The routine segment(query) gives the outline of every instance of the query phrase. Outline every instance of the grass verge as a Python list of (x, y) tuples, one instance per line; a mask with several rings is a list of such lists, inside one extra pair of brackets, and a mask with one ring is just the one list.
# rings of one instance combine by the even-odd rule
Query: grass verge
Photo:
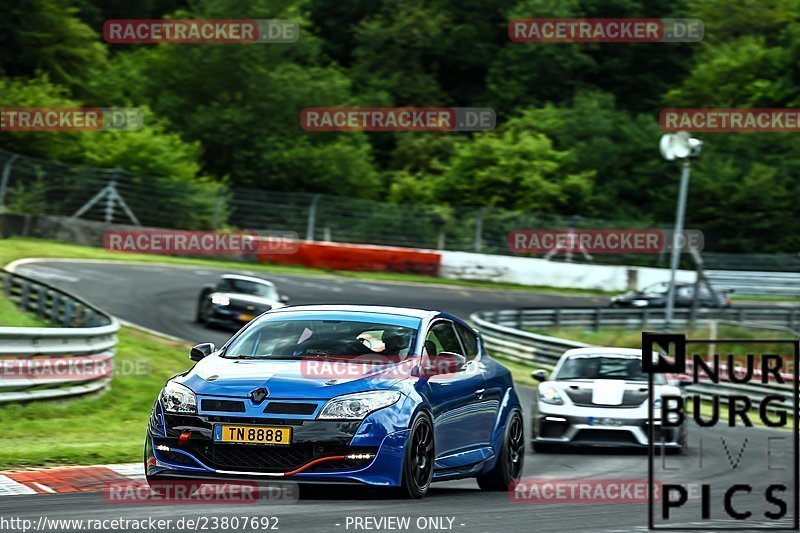
[(35, 402), (24, 404), (0, 404), (0, 417), (4, 422), (3, 437), (0, 441), (0, 469), (71, 464), (95, 464), (137, 461), (141, 459), (148, 418), (154, 400), (167, 379), (189, 367), (188, 344), (166, 340), (134, 329), (123, 327), (119, 334), (119, 342), (115, 359), (115, 373), (110, 390), (72, 399)]
[(35, 315), (22, 312), (9, 300), (0, 294), (0, 327), (46, 327), (51, 325), (43, 319)]

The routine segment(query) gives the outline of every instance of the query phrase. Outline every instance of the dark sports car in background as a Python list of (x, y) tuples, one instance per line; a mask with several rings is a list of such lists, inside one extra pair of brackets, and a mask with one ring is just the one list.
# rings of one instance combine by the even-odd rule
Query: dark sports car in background
[(285, 306), (288, 301), (288, 297), (280, 295), (272, 282), (258, 278), (240, 275), (224, 274), (216, 284), (205, 286), (199, 296), (196, 317), (196, 321), (201, 324), (238, 329), (257, 316), (267, 311)]
[[(615, 307), (631, 307), (635, 308), (648, 307), (666, 307), (669, 287), (669, 282), (659, 282), (638, 291), (629, 291), (611, 298), (610, 306)], [(714, 294), (705, 287), (701, 285), (697, 303), (701, 307), (728, 307), (732, 304), (729, 295), (733, 290), (718, 291)], [(676, 282), (674, 302), (675, 307), (692, 307), (695, 295), (695, 283)]]
[(269, 311), (247, 325), (218, 350), (211, 343), (195, 346), (189, 357), (198, 363), (190, 370), (169, 380), (153, 405), (145, 446), (145, 469), (148, 482), (158, 492), (168, 483), (220, 479), (228, 477), (319, 483), (357, 483), (398, 489), (404, 497), (424, 497), (432, 481), (474, 477), (483, 490), (505, 490), (521, 476), (524, 454), (522, 409), (509, 371), (486, 353), (480, 335), (460, 319), (442, 312), (403, 308), (363, 306), (295, 306)]

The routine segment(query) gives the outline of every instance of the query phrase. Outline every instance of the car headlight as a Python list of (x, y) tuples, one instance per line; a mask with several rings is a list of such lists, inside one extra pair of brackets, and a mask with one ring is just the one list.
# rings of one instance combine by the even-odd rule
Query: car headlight
[(649, 305), (648, 304), (648, 300), (637, 299), (632, 301), (632, 305), (637, 307), (641, 307)]
[(374, 411), (391, 405), (397, 402), (402, 394), (396, 391), (371, 391), (366, 392), (350, 394), (334, 398), (327, 402), (321, 411), (318, 419), (362, 419), (368, 414)]
[(230, 304), (230, 298), (224, 295), (220, 295), (214, 294), (216, 295), (212, 295), (211, 300), (212, 304), (223, 306), (226, 306)]
[(171, 381), (166, 384), (161, 393), (160, 397), (162, 406), (167, 412), (176, 413), (197, 413), (197, 407), (196, 396), (190, 389), (180, 384)]
[(555, 387), (548, 385), (538, 386), (539, 400), (545, 403), (556, 405), (563, 405), (563, 401), (558, 391)]

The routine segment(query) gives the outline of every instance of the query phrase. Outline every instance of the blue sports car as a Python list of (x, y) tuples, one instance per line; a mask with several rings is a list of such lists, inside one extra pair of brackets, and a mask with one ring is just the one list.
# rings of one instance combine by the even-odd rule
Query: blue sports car
[(460, 319), (442, 312), (404, 308), (338, 305), (286, 307), (266, 312), (238, 332), (219, 350), (209, 343), (193, 347), (189, 358), (197, 362), (192, 369), (169, 380), (155, 402), (150, 419), (144, 456), (147, 479), (155, 491), (167, 481), (184, 480), (242, 478), (318, 483), (353, 483), (396, 488), (404, 497), (423, 498), (433, 481), (475, 477), (483, 490), (505, 490), (521, 476), (524, 457), (523, 417), (510, 372), (487, 354), (478, 333)]

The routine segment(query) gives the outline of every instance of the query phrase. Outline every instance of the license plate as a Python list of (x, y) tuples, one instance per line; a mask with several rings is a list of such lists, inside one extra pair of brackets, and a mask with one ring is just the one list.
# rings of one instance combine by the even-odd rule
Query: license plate
[(605, 417), (588, 417), (588, 425), (593, 426), (620, 426), (625, 425), (625, 420)]
[(238, 318), (242, 321), (249, 321), (256, 317), (254, 316), (256, 315), (244, 314), (240, 314)]
[(214, 439), (216, 442), (229, 443), (257, 444), (278, 445), (289, 445), (291, 442), (291, 436), (292, 428), (287, 426), (254, 426), (232, 425), (217, 425), (215, 429)]

